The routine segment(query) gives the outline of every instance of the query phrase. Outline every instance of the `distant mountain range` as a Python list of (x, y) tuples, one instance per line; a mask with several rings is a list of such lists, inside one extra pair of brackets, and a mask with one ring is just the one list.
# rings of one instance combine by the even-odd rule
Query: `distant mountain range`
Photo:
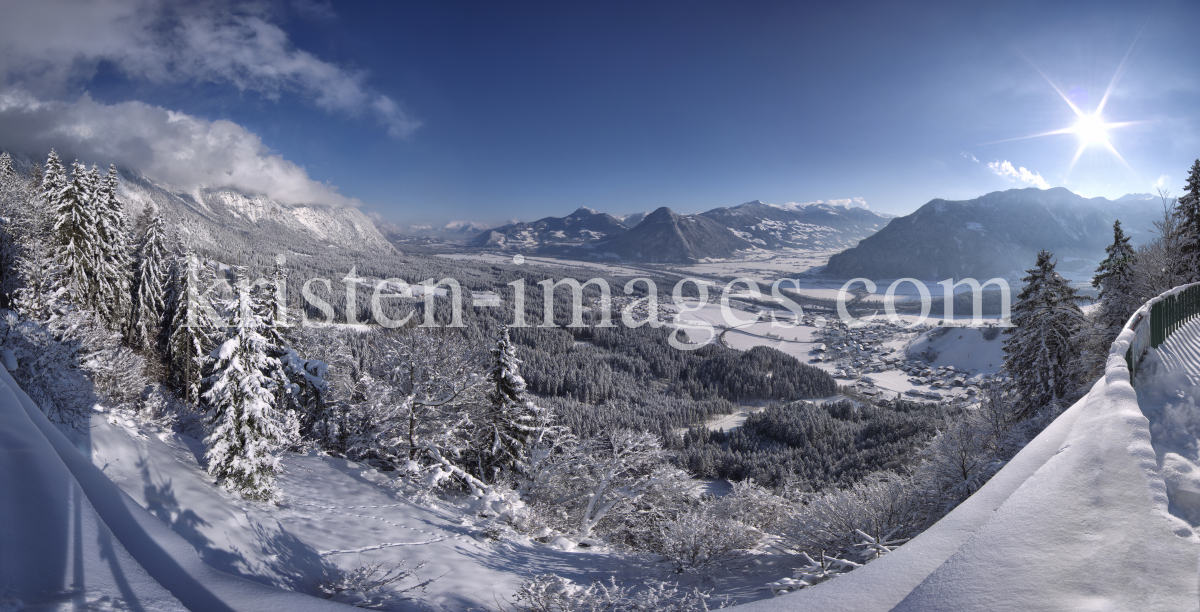
[(1103, 198), (1085, 198), (1063, 187), (1047, 189), (1030, 188), (993, 192), (968, 201), (932, 200), (910, 215), (895, 218), (883, 229), (851, 248), (832, 257), (823, 274), (837, 278), (865, 277), (875, 279), (910, 277), (920, 279), (1018, 277), (1035, 262), (1038, 250), (1047, 249), (1055, 254), (1060, 270), (1076, 268), (1084, 275), (1103, 257), (1104, 247), (1111, 243), (1113, 221), (1118, 219), (1135, 244), (1147, 242), (1153, 233), (1153, 221), (1162, 217), (1162, 202), (1149, 194), (1131, 194), (1113, 201)]
[(664, 207), (649, 213), (637, 213), (620, 217), (582, 207), (566, 217), (548, 217), (532, 222), (511, 224), (482, 232), (468, 245), (483, 248), (571, 257), (666, 263), (686, 263), (707, 259), (731, 257), (742, 250), (794, 248), (817, 249), (837, 249), (849, 247), (883, 227), (891, 217), (859, 207), (822, 204), (780, 206), (754, 201), (739, 206), (716, 209), (694, 215), (680, 215)]
[(422, 224), (416, 225), (401, 226), (376, 219), (377, 224), (383, 232), (410, 237), (432, 237), (471, 238), (490, 228), (490, 226), (473, 222), (461, 221), (452, 221), (443, 225)]
[(579, 255), (585, 253), (596, 258), (653, 263), (689, 263), (708, 258), (726, 258), (735, 255), (738, 251), (752, 249), (752, 244), (717, 222), (702, 215), (679, 215), (664, 206), (647, 215), (633, 228), (611, 239), (578, 247), (571, 251), (563, 251), (564, 255)]
[(761, 248), (767, 249), (790, 248), (819, 249), (842, 249), (854, 246), (861, 240), (880, 230), (894, 216), (874, 212), (860, 206), (845, 206), (822, 203), (799, 205), (771, 205), (757, 200), (734, 207), (714, 209), (700, 214), (732, 230), (736, 235)]

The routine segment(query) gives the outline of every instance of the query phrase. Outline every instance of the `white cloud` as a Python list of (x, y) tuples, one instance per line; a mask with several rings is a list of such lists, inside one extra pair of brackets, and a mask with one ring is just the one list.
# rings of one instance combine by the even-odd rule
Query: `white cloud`
[(1042, 189), (1046, 189), (1050, 187), (1047, 181), (1038, 173), (1031, 172), (1024, 167), (1015, 168), (1008, 160), (988, 162), (988, 166), (996, 175), (1012, 180), (1018, 180), (1024, 182)]
[(228, 187), (265, 195), (286, 204), (360, 205), (359, 201), (340, 195), (335, 187), (311, 179), (304, 169), (270, 151), (257, 135), (231, 121), (210, 121), (135, 101), (109, 105), (99, 103), (86, 96), (73, 103), (40, 101), (27, 93), (9, 92), (0, 95), (0, 132), (3, 136), (3, 148), (42, 157), (53, 147), (66, 159), (78, 158), (90, 163), (114, 163), (120, 167), (137, 169), (150, 178), (187, 191), (199, 186)]
[(1169, 187), (1170, 180), (1170, 176), (1165, 174), (1160, 176), (1153, 184), (1152, 187), (1156, 189), (1161, 188), (1165, 188)]
[(965, 158), (978, 163), (980, 160), (973, 155), (974, 154), (967, 152), (963, 151), (959, 154)]
[[(50, 96), (67, 90), (71, 84), (91, 77), (102, 61), (131, 77), (159, 84), (212, 82), (231, 85), (243, 91), (253, 91), (273, 100), (285, 92), (299, 94), (324, 110), (357, 116), (370, 115), (384, 125), (393, 137), (405, 137), (421, 125), (395, 100), (366, 86), (366, 73), (345, 69), (294, 46), (284, 31), (269, 20), (270, 12), (260, 5), (219, 2), (185, 4), (163, 0), (39, 0), (35, 2), (5, 3), (0, 24), (0, 73), (5, 85)], [(309, 9), (325, 6), (314, 1), (303, 5)]]

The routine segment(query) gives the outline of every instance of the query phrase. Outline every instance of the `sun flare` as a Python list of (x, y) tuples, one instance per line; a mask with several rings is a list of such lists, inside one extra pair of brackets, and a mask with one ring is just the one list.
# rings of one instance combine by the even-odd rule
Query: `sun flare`
[(1085, 114), (1080, 116), (1074, 126), (1073, 130), (1080, 139), (1082, 145), (1103, 145), (1108, 141), (1107, 136), (1107, 131), (1109, 127), (1103, 120), (1099, 114)]

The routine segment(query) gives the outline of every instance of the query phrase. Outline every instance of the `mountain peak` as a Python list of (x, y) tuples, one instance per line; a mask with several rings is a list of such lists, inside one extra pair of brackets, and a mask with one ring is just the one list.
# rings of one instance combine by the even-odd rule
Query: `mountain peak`
[(1159, 196), (1147, 193), (1130, 193), (1113, 200), (1115, 202), (1123, 202), (1142, 201), (1155, 200), (1159, 198)]
[(592, 216), (600, 214), (599, 212), (586, 206), (582, 206), (568, 216), (575, 217), (583, 217)]

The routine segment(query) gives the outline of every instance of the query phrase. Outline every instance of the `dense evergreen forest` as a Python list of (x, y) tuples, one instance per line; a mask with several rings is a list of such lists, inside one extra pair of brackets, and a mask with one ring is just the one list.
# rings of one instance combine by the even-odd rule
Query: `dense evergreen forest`
[(829, 402), (821, 405), (803, 401), (769, 406), (763, 411), (750, 414), (742, 426), (727, 432), (693, 428), (684, 436), (678, 462), (696, 475), (741, 480), (751, 479), (775, 489), (786, 485), (804, 490), (818, 490), (830, 486), (847, 486), (874, 472), (883, 470), (904, 471), (933, 437), (959, 410), (935, 405), (900, 400), (884, 406), (848, 401)]

